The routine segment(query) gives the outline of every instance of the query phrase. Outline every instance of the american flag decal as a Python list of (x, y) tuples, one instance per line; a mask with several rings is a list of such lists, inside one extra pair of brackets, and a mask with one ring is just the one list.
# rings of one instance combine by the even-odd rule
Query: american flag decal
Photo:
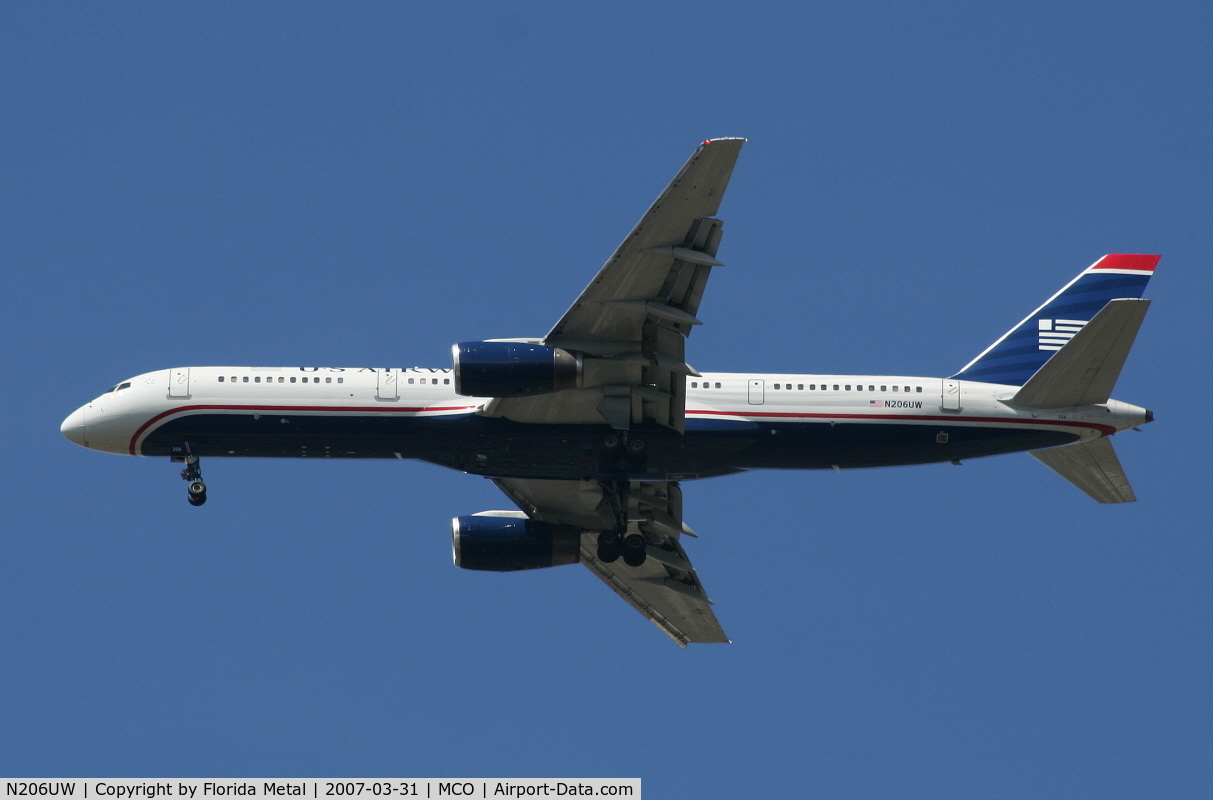
[(1038, 350), (1059, 350), (1086, 324), (1088, 320), (1046, 319), (1038, 319), (1039, 341)]
[(884, 407), (884, 400), (872, 400), (868, 402), (870, 407)]

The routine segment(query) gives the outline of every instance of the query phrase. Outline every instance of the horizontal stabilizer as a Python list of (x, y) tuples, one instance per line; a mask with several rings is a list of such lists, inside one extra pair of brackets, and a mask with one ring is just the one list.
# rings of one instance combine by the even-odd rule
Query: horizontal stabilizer
[(1104, 403), (1108, 401), (1150, 303), (1141, 299), (1112, 299), (1063, 345), (1021, 388), (1009, 402), (1017, 406), (1032, 408), (1056, 408)]
[(1113, 503), (1134, 502), (1136, 498), (1117, 456), (1109, 439), (1101, 438), (1096, 440), (1029, 452), (1032, 456), (1100, 503)]

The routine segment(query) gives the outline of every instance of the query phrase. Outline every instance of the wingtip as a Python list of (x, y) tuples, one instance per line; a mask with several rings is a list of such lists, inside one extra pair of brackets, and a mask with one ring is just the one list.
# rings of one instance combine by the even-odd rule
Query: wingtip
[(709, 139), (704, 141), (701, 146), (705, 146), (719, 142), (734, 141), (744, 143), (748, 141), (748, 139), (741, 137), (717, 137), (719, 138)]

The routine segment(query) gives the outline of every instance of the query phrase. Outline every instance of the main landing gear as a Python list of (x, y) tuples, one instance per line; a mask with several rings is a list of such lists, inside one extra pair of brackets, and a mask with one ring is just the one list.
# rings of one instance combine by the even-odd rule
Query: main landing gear
[(612, 563), (622, 556), (625, 563), (630, 566), (638, 567), (645, 563), (647, 556), (647, 541), (644, 535), (640, 533), (631, 533), (623, 535), (616, 531), (603, 531), (598, 534), (596, 555), (599, 561), (606, 563)]
[[(621, 555), (628, 566), (638, 567), (646, 562), (648, 542), (645, 535), (638, 526), (630, 523), (628, 511), (630, 503), (629, 497), (630, 485), (626, 480), (603, 485), (605, 498), (609, 504), (615, 520), (615, 528), (598, 533), (596, 557), (603, 563), (614, 563)], [(643, 452), (643, 442), (634, 439), (624, 445), (634, 452)], [(633, 448), (638, 443), (640, 448)]]
[(206, 484), (202, 481), (199, 456), (192, 454), (183, 457), (187, 467), (181, 471), (182, 479), (189, 481), (187, 492), (188, 502), (193, 506), (200, 506), (206, 502), (207, 496)]

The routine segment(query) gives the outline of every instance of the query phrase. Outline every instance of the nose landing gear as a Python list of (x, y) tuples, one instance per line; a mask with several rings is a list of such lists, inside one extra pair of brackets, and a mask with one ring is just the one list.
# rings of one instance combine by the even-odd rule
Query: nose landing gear
[(181, 471), (182, 479), (189, 481), (187, 492), (188, 502), (193, 506), (200, 506), (206, 502), (207, 496), (206, 484), (202, 481), (199, 456), (192, 454), (183, 457), (187, 467)]

